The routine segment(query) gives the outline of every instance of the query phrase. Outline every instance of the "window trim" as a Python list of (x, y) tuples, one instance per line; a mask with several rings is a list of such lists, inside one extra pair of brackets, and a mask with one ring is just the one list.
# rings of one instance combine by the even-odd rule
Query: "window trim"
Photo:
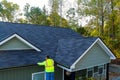
[(92, 71), (92, 77), (94, 77), (94, 68), (92, 67), (93, 68), (88, 68), (87, 71), (87, 79), (88, 77), (88, 72), (91, 71)]
[(46, 76), (44, 75), (46, 75), (44, 71), (40, 71), (42, 72), (38, 72), (32, 73), (32, 80), (33, 80), (33, 76), (36, 74), (42, 74), (43, 72), (44, 76), (44, 80), (46, 79)]
[[(98, 74), (100, 75), (104, 74), (104, 65), (100, 65), (99, 67), (98, 65)], [(99, 69), (102, 68), (102, 72), (103, 73), (99, 74)]]

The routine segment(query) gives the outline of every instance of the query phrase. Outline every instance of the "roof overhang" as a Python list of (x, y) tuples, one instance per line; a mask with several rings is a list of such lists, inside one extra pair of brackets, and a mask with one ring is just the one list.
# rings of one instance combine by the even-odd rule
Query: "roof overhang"
[(33, 49), (37, 50), (35, 51), (40, 51), (40, 52), (42, 51), (27, 41), (17, 34), (13, 34), (13, 35), (0, 42), (0, 46), (12, 39), (15, 38), (19, 39), (21, 41)]
[(61, 65), (57, 64), (57, 66), (61, 68), (70, 72), (72, 72), (72, 69), (67, 68)]

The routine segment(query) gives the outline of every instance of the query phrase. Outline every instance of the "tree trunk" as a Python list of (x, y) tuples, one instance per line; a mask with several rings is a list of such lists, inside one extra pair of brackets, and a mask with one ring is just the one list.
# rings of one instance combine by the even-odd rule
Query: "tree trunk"
[(113, 7), (114, 8), (113, 0), (111, 0), (111, 4), (112, 16), (112, 37), (116, 38), (115, 37), (115, 32), (114, 19)]

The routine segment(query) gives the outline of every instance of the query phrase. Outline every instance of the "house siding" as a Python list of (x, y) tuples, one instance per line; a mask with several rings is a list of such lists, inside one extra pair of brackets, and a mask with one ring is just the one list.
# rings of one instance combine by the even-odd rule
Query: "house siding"
[(63, 69), (57, 66), (55, 68), (55, 80), (63, 80)]
[(102, 64), (106, 64), (110, 62), (110, 58), (102, 48), (96, 43), (88, 52), (85, 56), (84, 54), (84, 56), (75, 66), (75, 67), (74, 71), (81, 70), (83, 69), (92, 67), (102, 65)]
[(32, 73), (43, 71), (44, 71), (43, 67), (33, 66), (30, 66), (26, 67), (20, 67), (16, 68), (2, 69), (0, 71), (0, 80), (32, 80)]
[(15, 37), (14, 38), (5, 43), (3, 43), (5, 44), (0, 46), (0, 50), (20, 50), (29, 49), (33, 49), (26, 44), (21, 41)]
[[(27, 67), (21, 67), (15, 68), (1, 69), (0, 72), (0, 80), (32, 80), (32, 75), (33, 73), (42, 72), (44, 71), (44, 67), (42, 66), (29, 66)], [(63, 73), (61, 68), (57, 67), (55, 67), (55, 80), (62, 80), (62, 75), (63, 77), (62, 73)]]

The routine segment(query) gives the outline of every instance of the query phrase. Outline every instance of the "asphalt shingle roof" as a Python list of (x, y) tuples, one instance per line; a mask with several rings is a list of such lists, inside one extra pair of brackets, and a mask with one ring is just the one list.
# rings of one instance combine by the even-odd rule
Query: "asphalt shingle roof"
[(43, 53), (49, 54), (53, 54), (54, 56), (57, 45), (58, 41), (58, 40), (66, 38), (80, 38), (83, 36), (79, 36), (81, 35), (77, 33), (70, 29), (64, 28), (60, 28), (45, 26), (36, 25), (28, 24), (22, 24), (12, 23), (4, 22), (0, 22), (0, 42), (4, 40), (10, 36), (16, 33), (17, 34), (22, 37), (22, 38), (26, 40), (33, 45), (37, 47), (43, 51), (45, 52)]
[[(56, 62), (64, 66), (69, 67), (76, 61), (78, 57), (80, 57), (83, 53), (96, 39), (97, 38), (85, 38), (83, 37), (79, 34), (70, 29), (64, 28), (53, 27), (45, 26), (36, 25), (28, 24), (8, 23), (10, 22), (0, 22), (0, 42), (6, 39), (14, 34), (16, 34), (20, 36), (31, 44), (35, 46), (41, 50), (42, 50), (42, 52), (24, 51), (13, 51), (9, 52), (6, 51), (4, 55), (2, 51), (0, 53), (0, 68), (7, 67), (18, 66), (34, 64), (40, 59), (41, 60), (43, 60), (47, 54), (51, 56)], [(7, 58), (8, 57), (10, 58)], [(22, 58), (23, 57), (25, 58)], [(5, 63), (6, 62), (8, 63)]]
[(36, 65), (34, 64), (38, 65), (36, 63), (40, 61), (43, 61), (45, 57), (45, 55), (40, 53), (41, 52), (39, 52), (32, 50), (24, 50), (26, 51), (22, 50), (14, 50), (10, 51), (0, 51), (0, 62), (1, 66), (0, 64), (0, 69), (4, 68), (17, 67), (31, 65)]
[(65, 67), (69, 67), (83, 54), (94, 42), (97, 38), (83, 38), (81, 39), (63, 39), (59, 40), (59, 45), (58, 43), (59, 46), (57, 50), (56, 56), (55, 60), (59, 62), (58, 63), (65, 66)]

